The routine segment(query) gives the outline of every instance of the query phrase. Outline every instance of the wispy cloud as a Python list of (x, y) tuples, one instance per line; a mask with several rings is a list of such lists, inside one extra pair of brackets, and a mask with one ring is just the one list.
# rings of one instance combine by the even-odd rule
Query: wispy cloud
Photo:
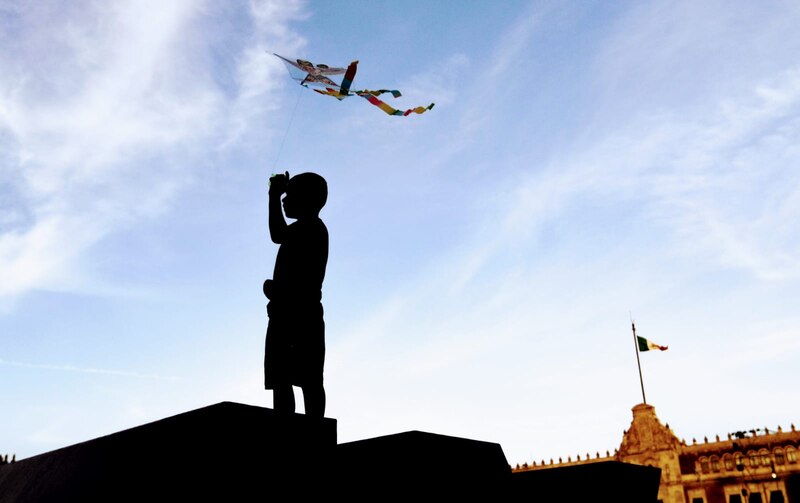
[[(223, 6), (213, 7), (186, 0), (168, 3), (129, 1), (110, 4), (84, 3), (27, 3), (7, 10), (1, 20), (6, 26), (3, 44), (8, 52), (0, 56), (0, 156), (4, 160), (0, 173), (0, 196), (9, 209), (0, 224), (0, 297), (7, 301), (33, 289), (75, 289), (83, 255), (95, 242), (139, 219), (162, 213), (180, 191), (203, 175), (197, 171), (217, 149), (242, 141), (249, 124), (262, 119), (261, 136), (269, 129), (263, 113), (269, 110), (278, 66), (265, 63), (265, 46), (294, 46), (303, 42), (288, 25), (304, 15), (302, 2), (250, 2), (251, 28), (241, 40), (228, 31), (221, 40), (206, 36), (214, 20), (229, 14)], [(215, 58), (230, 60), (231, 75), (214, 74)]]
[[(492, 252), (532, 238), (541, 224), (558, 220), (563, 211), (593, 197), (610, 204), (636, 204), (638, 213), (671, 232), (671, 251), (703, 258), (718, 267), (742, 269), (761, 279), (796, 279), (800, 277), (799, 253), (800, 177), (795, 167), (800, 159), (800, 122), (796, 118), (800, 109), (800, 71), (793, 59), (778, 61), (765, 74), (724, 76), (716, 87), (712, 78), (703, 81), (712, 91), (706, 90), (703, 99), (666, 107), (668, 101), (635, 98), (636, 108), (620, 116), (601, 102), (595, 111), (603, 113), (572, 141), (556, 148), (542, 170), (520, 174), (512, 191), (501, 198), (512, 202), (490, 221), (497, 223), (493, 237), (481, 236), (465, 263), (465, 271), (475, 270)], [(639, 60), (624, 51), (651, 58), (647, 48), (629, 44), (612, 52), (599, 51), (606, 80), (610, 69), (618, 68), (614, 81), (648, 80), (647, 67), (632, 66), (616, 67), (614, 61)], [(642, 35), (666, 55), (665, 67), (696, 46), (686, 45), (685, 37), (674, 38), (671, 32), (658, 39), (660, 23), (650, 33)], [(770, 34), (777, 46), (783, 34)], [(655, 64), (650, 70), (662, 73), (664, 68)], [(669, 83), (651, 91), (654, 96)], [(527, 162), (535, 166), (538, 159), (530, 158)], [(727, 53), (737, 52), (735, 47), (727, 47)]]
[(531, 40), (542, 27), (541, 23), (548, 10), (539, 4), (521, 11), (515, 23), (503, 34), (494, 46), (487, 61), (457, 52), (445, 61), (438, 61), (412, 80), (407, 88), (409, 95), (430, 96), (440, 109), (439, 113), (448, 113), (456, 122), (446, 127), (446, 142), (440, 142), (437, 148), (427, 154), (425, 166), (429, 169), (446, 166), (455, 157), (466, 150), (487, 133), (490, 127), (497, 127), (496, 120), (499, 114), (494, 106), (498, 93), (509, 90), (519, 69), (514, 66), (527, 58), (530, 48)]
[(183, 378), (175, 376), (118, 370), (76, 366), (59, 364), (44, 364), (5, 360), (0, 357), (0, 365), (4, 365), (23, 368), (50, 370), (91, 374), (150, 379), (170, 381), (182, 381)]
[(292, 31), (289, 27), (292, 22), (307, 18), (309, 14), (305, 11), (305, 2), (298, 0), (278, 1), (250, 2), (250, 12), (253, 29), (249, 36), (244, 48), (236, 58), (235, 81), (239, 91), (231, 104), (232, 110), (227, 137), (223, 146), (229, 146), (238, 142), (246, 135), (251, 124), (260, 119), (265, 120), (265, 114), (276, 111), (280, 106), (279, 95), (275, 92), (285, 81), (285, 68), (272, 54), (276, 52), (290, 54), (299, 53), (306, 43), (304, 39)]

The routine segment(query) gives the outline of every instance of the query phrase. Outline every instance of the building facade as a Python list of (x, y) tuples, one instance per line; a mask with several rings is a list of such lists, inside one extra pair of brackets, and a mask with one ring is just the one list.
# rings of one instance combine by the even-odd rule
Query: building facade
[(661, 468), (661, 480), (658, 497), (660, 503), (800, 503), (800, 463), (797, 458), (800, 447), (800, 434), (792, 423), (790, 431), (783, 431), (780, 427), (775, 431), (756, 429), (728, 434), (724, 440), (717, 437), (710, 441), (707, 437), (701, 442), (693, 440), (691, 444), (677, 438), (668, 425), (661, 424), (652, 405), (640, 404), (633, 408), (633, 418), (630, 428), (624, 432), (620, 447), (612, 454), (579, 457), (573, 459), (527, 464), (517, 467), (515, 471), (548, 469), (568, 465), (592, 463), (611, 460)]

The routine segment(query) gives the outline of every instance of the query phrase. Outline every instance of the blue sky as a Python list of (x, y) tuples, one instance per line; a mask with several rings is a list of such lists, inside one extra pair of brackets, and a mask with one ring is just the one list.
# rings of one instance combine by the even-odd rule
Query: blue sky
[[(499, 442), (512, 463), (615, 449), (630, 421), (630, 408), (641, 400), (628, 313), (633, 313), (640, 334), (671, 349), (641, 355), (648, 401), (679, 435), (688, 439), (797, 421), (800, 342), (800, 59), (800, 7), (794, 2), (301, 2), (176, 2), (0, 2), (0, 450), (25, 457), (224, 400), (271, 406), (271, 395), (262, 389), (263, 340), (266, 324), (261, 282), (271, 275), (276, 250), (266, 231), (266, 190), (270, 173), (316, 171), (328, 179), (331, 195), (322, 215), (331, 233), (331, 250), (325, 284), (328, 416), (338, 418), (341, 442), (414, 429)], [(400, 88), (405, 96), (388, 102), (400, 108), (437, 103), (429, 113), (396, 119), (355, 97), (341, 102), (298, 87), (272, 52), (338, 66), (360, 60), (355, 88)]]

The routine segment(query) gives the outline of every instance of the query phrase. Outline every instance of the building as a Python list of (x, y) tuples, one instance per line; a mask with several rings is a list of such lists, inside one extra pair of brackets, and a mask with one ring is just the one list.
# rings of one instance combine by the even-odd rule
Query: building
[(630, 428), (624, 432), (620, 447), (612, 454), (590, 456), (562, 459), (557, 462), (524, 464), (513, 471), (542, 470), (568, 465), (593, 463), (612, 460), (661, 468), (661, 480), (658, 496), (659, 503), (800, 503), (800, 464), (797, 459), (800, 448), (800, 434), (792, 423), (790, 431), (759, 429), (727, 434), (727, 438), (721, 439), (717, 435), (712, 441), (704, 437), (703, 442), (679, 440), (669, 426), (661, 423), (657, 417), (653, 405), (640, 404), (633, 407), (633, 418)]

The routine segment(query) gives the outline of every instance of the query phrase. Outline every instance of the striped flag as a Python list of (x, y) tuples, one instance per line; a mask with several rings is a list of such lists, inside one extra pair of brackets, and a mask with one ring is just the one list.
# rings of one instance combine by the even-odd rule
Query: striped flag
[(636, 338), (637, 338), (638, 348), (640, 352), (652, 350), (657, 350), (664, 351), (668, 349), (668, 346), (662, 346), (657, 344), (642, 337), (637, 335)]

